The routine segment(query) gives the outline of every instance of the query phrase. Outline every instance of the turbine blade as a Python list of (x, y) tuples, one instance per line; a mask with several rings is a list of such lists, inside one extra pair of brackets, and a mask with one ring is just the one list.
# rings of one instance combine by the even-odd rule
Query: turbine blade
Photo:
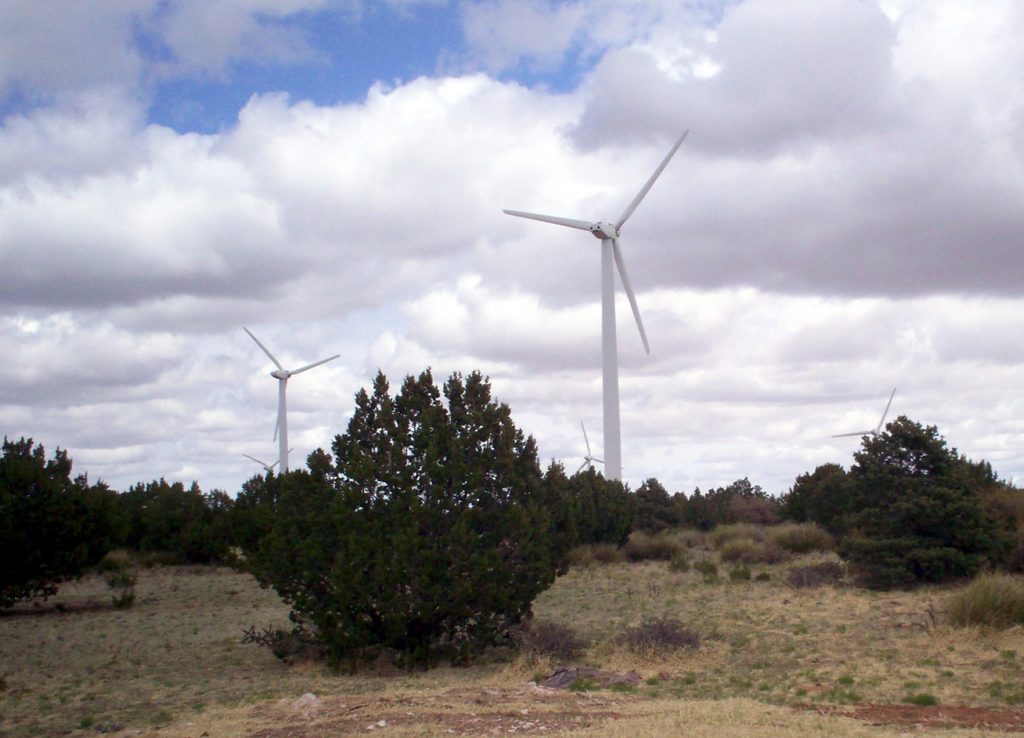
[(677, 141), (658, 167), (620, 217), (616, 223), (616, 229), (619, 230), (633, 213), (647, 194), (664, 169), (688, 135), (689, 131), (687, 129)]
[(587, 465), (589, 462), (585, 459), (581, 465), (577, 470), (575, 474), (579, 474)]
[(634, 293), (629, 281), (621, 250), (619, 246), (618, 239), (612, 239), (612, 246), (614, 259), (620, 275), (622, 283), (624, 288), (637, 324), (639, 331), (646, 353), (650, 354), (650, 350), (648, 341)]
[(895, 387), (894, 387), (879, 424), (876, 429), (876, 433), (880, 432), (882, 429), (888, 412), (891, 406), (896, 389)]
[(871, 435), (875, 434), (873, 430), (868, 430), (859, 432), (847, 433), (832, 435), (831, 438), (849, 437)]
[(554, 216), (538, 214), (520, 211), (508, 210), (507, 209), (502, 211), (509, 215), (536, 220), (540, 221), (589, 231), (593, 223), (591, 222)]
[(266, 463), (250, 455), (242, 453), (244, 454), (242, 455), (266, 468)]
[(244, 331), (249, 335), (280, 370), (284, 371), (284, 368), (278, 360), (273, 355), (248, 329), (249, 328), (243, 326)]
[(338, 358), (341, 355), (335, 355), (330, 357), (305, 366), (301, 368), (294, 370), (290, 371), (290, 374), (293, 375), (300, 373)]
[(591, 455), (591, 451), (589, 443), (583, 422), (581, 420), (581, 428), (583, 432), (584, 437), (587, 449), (587, 456)]
[(279, 460), (278, 460), (274, 462), (269, 466), (265, 467), (267, 470), (269, 472), (273, 470), (275, 466), (279, 465)]
[(603, 459), (601, 459), (594, 457), (595, 458), (591, 458), (590, 461), (593, 462), (595, 461), (599, 463), (605, 463)]

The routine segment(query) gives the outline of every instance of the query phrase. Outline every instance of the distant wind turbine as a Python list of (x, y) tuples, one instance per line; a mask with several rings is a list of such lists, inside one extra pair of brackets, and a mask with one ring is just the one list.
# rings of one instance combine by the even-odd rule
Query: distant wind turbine
[(597, 458), (592, 455), (592, 453), (587, 436), (584, 425), (581, 420), (581, 427), (586, 445), (587, 452), (581, 465), (576, 472), (577, 474), (582, 471), (586, 467), (593, 467), (593, 462), (606, 463), (601, 459)]
[(619, 243), (621, 229), (639, 205), (688, 135), (688, 129), (679, 138), (654, 172), (615, 223), (599, 221), (593, 222), (512, 210), (503, 210), (505, 214), (584, 230), (601, 240), (602, 272), (602, 343), (604, 440), (606, 457), (605, 472), (607, 478), (618, 480), (622, 477), (617, 346), (613, 276), (613, 260), (630, 304), (645, 350), (649, 354), (650, 350), (633, 289), (630, 284)]
[(294, 370), (285, 369), (282, 365), (274, 356), (247, 328), (243, 326), (244, 330), (272, 361), (277, 366), (277, 370), (270, 372), (271, 376), (278, 380), (279, 386), (279, 402), (275, 435), (279, 444), (279, 457), (280, 473), (284, 474), (288, 472), (287, 419), (286, 400), (286, 388), (288, 379), (292, 376), (308, 370), (337, 358), (339, 354), (315, 362)]
[[(257, 463), (263, 467), (266, 473), (271, 473), (275, 466), (279, 465), (280, 460), (274, 462), (269, 465), (265, 462), (248, 454), (243, 454), (243, 456)], [(289, 454), (294, 449), (288, 449)]]
[(833, 435), (832, 438), (859, 436), (877, 436), (881, 431), (884, 425), (885, 419), (892, 403), (896, 388), (894, 387), (881, 418), (877, 426), (871, 430)]

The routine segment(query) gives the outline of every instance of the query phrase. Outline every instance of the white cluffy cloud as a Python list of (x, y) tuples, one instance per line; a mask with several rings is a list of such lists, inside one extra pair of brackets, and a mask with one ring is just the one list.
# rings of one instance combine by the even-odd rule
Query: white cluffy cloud
[[(234, 491), (256, 469), (241, 454), (271, 457), (276, 390), (266, 358), (240, 328), (246, 324), (287, 363), (304, 363), (338, 352), (343, 357), (289, 384), (289, 425), (297, 449), (293, 464), (343, 430), (355, 393), (380, 367), (397, 383), (405, 373), (483, 370), (524, 429), (537, 435), (543, 456), (578, 465), (583, 420), (596, 450), (601, 444), (598, 242), (587, 234), (505, 216), (502, 207), (608, 221), (619, 214), (685, 127), (692, 133), (624, 230), (622, 244), (653, 349), (645, 356), (625, 302), (618, 304), (625, 474), (632, 485), (655, 475), (672, 491), (726, 484), (743, 475), (777, 493), (820, 462), (848, 463), (858, 441), (828, 436), (873, 425), (894, 385), (893, 413), (936, 424), (952, 445), (1015, 478), (1024, 471), (1019, 393), (1024, 364), (1019, 342), (1024, 260), (1024, 100), (1019, 74), (1024, 18), (1013, 2), (815, 2), (641, 3), (628, 0), (461, 4), (461, 21), (473, 74), (441, 76), (427, 70), (409, 82), (373, 85), (360, 100), (322, 106), (284, 92), (248, 95), (233, 124), (211, 134), (172, 131), (150, 121), (144, 89), (159, 74), (207, 80), (244, 57), (262, 64), (312, 64), (320, 52), (302, 22), (320, 9), (351, 13), (353, 3), (236, 4), (138, 3), (75, 10), (78, 23), (106, 31), (80, 35), (68, 52), (34, 53), (59, 42), (68, 21), (47, 4), (0, 10), (2, 40), (16, 27), (46, 38), (3, 69), (0, 92), (32, 85), (55, 96), (9, 113), (0, 126), (0, 283), (0, 428), (70, 449), (78, 468), (122, 486), (161, 475)], [(171, 31), (188, 19), (204, 27), (194, 36)], [(517, 80), (559, 79), (561, 91)], [(218, 44), (197, 43), (216, 31)]]

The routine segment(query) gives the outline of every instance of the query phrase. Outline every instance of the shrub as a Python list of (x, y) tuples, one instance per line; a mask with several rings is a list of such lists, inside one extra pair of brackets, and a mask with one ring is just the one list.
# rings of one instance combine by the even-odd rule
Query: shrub
[(938, 698), (929, 693), (916, 693), (905, 696), (902, 701), (903, 702), (919, 706), (934, 706), (939, 704)]
[(756, 542), (763, 540), (766, 527), (747, 523), (720, 524), (707, 535), (712, 546), (717, 549), (721, 549), (727, 542), (737, 539), (743, 539)]
[(626, 629), (617, 640), (633, 653), (641, 655), (650, 655), (669, 650), (675, 650), (683, 648), (698, 649), (701, 642), (699, 634), (686, 628), (679, 619), (668, 617), (657, 617), (643, 619), (639, 624)]
[(1024, 625), (1024, 577), (994, 573), (982, 575), (950, 597), (946, 607), (950, 621), (953, 625), (962, 626), (976, 625), (1005, 628), (1017, 625)]
[(802, 554), (814, 551), (832, 551), (835, 545), (833, 537), (826, 531), (814, 523), (790, 523), (776, 526), (768, 530), (766, 537), (768, 542), (793, 554)]
[(614, 564), (627, 562), (626, 556), (622, 549), (612, 544), (604, 543), (600, 544), (587, 544), (574, 547), (569, 553), (568, 557), (569, 565), (573, 567), (588, 567), (600, 564)]
[(589, 646), (572, 627), (563, 624), (541, 620), (530, 620), (522, 623), (512, 631), (513, 641), (520, 652), (532, 658), (547, 657), (565, 662), (575, 659)]
[(654, 560), (671, 560), (673, 556), (686, 550), (685, 544), (672, 533), (664, 531), (652, 535), (639, 531), (633, 531), (623, 548), (624, 555), (631, 561)]
[(771, 564), (778, 563), (787, 559), (788, 555), (784, 550), (774, 545), (743, 538), (729, 540), (723, 544), (719, 552), (722, 561), (737, 562), (749, 565), (754, 564)]
[(718, 579), (718, 567), (714, 562), (708, 559), (702, 559), (693, 566), (695, 570), (702, 575), (702, 578), (705, 583), (715, 583)]
[(547, 499), (534, 442), (514, 426), (508, 407), (492, 401), (489, 383), (478, 373), (451, 376), (440, 392), (429, 371), (406, 378), (398, 395), (391, 397), (386, 378), (379, 372), (371, 394), (360, 390), (346, 433), (334, 438), (334, 459), (322, 452), (310, 454), (306, 469), (261, 479), (244, 494), (271, 507), (272, 514), (255, 516), (269, 531), (243, 551), (249, 566), (261, 584), (272, 586), (291, 607), (291, 620), (306, 623), (333, 665), (364, 661), (391, 650), (406, 665), (435, 663), (443, 658), (463, 662), (489, 645), (502, 641), (529, 610), (533, 599), (553, 582), (569, 551), (564, 538), (556, 535), (549, 512), (558, 500)]
[(843, 567), (837, 562), (824, 562), (817, 564), (791, 568), (786, 574), (786, 584), (794, 588), (814, 588), (824, 586), (841, 584), (843, 577)]
[(682, 573), (689, 571), (691, 567), (688, 555), (684, 550), (673, 555), (669, 562), (668, 567), (671, 572)]
[(751, 570), (746, 566), (738, 566), (729, 570), (729, 579), (735, 582), (750, 581), (752, 577)]

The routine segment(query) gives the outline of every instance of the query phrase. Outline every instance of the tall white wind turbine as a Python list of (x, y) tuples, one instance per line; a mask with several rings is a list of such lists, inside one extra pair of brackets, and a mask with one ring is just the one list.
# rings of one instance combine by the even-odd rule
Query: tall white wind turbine
[(874, 429), (864, 431), (839, 434), (830, 436), (834, 438), (857, 436), (876, 436), (881, 432), (884, 425), (885, 419), (892, 403), (896, 388), (894, 387), (884, 411), (878, 424)]
[(621, 448), (616, 328), (613, 277), (613, 263), (618, 272), (632, 311), (646, 352), (651, 353), (633, 290), (629, 281), (619, 242), (621, 229), (639, 205), (688, 135), (688, 129), (679, 138), (657, 168), (615, 223), (600, 221), (593, 222), (512, 210), (502, 211), (507, 214), (588, 231), (601, 241), (602, 271), (602, 357), (603, 379), (603, 413), (605, 460), (605, 476), (610, 479), (621, 480)]
[(339, 357), (337, 354), (294, 370), (285, 369), (282, 365), (274, 356), (247, 328), (243, 326), (244, 330), (272, 361), (277, 366), (277, 370), (270, 372), (271, 376), (278, 380), (279, 392), (279, 402), (275, 434), (279, 444), (279, 464), (280, 474), (288, 473), (287, 413), (286, 406), (286, 388), (288, 379), (293, 375), (301, 373)]
[(584, 425), (581, 420), (581, 429), (582, 429), (587, 451), (582, 464), (577, 470), (577, 474), (587, 467), (593, 467), (593, 462), (606, 463), (601, 459), (593, 456)]

